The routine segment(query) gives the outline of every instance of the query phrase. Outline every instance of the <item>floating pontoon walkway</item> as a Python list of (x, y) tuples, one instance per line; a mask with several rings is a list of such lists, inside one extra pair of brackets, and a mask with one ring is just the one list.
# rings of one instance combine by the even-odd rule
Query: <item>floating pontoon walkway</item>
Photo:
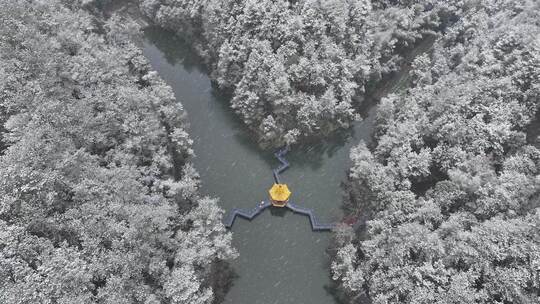
[(321, 223), (319, 222), (316, 217), (313, 210), (311, 209), (300, 207), (290, 202), (285, 206), (294, 212), (297, 213), (305, 215), (309, 217), (310, 223), (313, 231), (318, 231), (331, 230), (335, 227), (335, 223), (327, 223), (329, 224)]
[(288, 147), (285, 147), (274, 154), (279, 161), (281, 165), (277, 168), (273, 170), (273, 174), (276, 184), (280, 184), (279, 174), (280, 174), (289, 168), (290, 164), (288, 162), (283, 156), (289, 151)]
[(271, 203), (267, 201), (263, 201), (262, 203), (258, 205), (254, 208), (248, 210), (244, 209), (240, 209), (236, 208), (232, 209), (229, 215), (224, 222), (225, 227), (230, 228), (231, 228), (237, 216), (239, 216), (249, 220), (251, 220), (258, 215), (267, 208), (271, 206)]
[[(232, 227), (237, 216), (250, 220), (254, 218), (267, 208), (273, 205), (272, 203), (267, 201), (263, 201), (252, 209), (240, 209), (236, 208), (232, 209), (228, 216), (223, 222), (226, 228), (230, 228)], [(308, 216), (310, 221), (311, 227), (313, 231), (322, 231), (331, 230), (335, 227), (335, 223), (320, 223), (312, 209), (304, 208), (290, 202), (289, 202), (284, 206), (296, 213)], [(283, 157), (289, 150), (288, 146), (274, 153), (274, 154), (281, 164), (278, 168), (272, 170), (274, 178), (276, 184), (281, 184), (279, 177), (280, 174), (290, 167), (290, 163)]]
[[(248, 210), (235, 208), (231, 210), (228, 217), (224, 221), (225, 227), (230, 228), (232, 227), (237, 216), (242, 217), (248, 220), (252, 220), (254, 218), (267, 208), (271, 206), (271, 203), (267, 201), (263, 201), (262, 203), (253, 208)], [(335, 227), (335, 223), (320, 223), (317, 218), (312, 209), (305, 208), (301, 207), (290, 202), (284, 207), (286, 207), (296, 213), (308, 216), (310, 221), (311, 226), (313, 231), (321, 231), (330, 230)]]

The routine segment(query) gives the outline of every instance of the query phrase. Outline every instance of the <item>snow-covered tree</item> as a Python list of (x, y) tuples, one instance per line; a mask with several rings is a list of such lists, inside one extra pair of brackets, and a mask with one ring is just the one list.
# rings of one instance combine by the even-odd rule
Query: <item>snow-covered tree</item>
[[(231, 105), (247, 125), (258, 134), (262, 145), (281, 145), (290, 140), (288, 134), (298, 133), (296, 140), (314, 136), (324, 136), (339, 128), (348, 128), (358, 117), (353, 96), (364, 94), (369, 83), (381, 79), (382, 75), (398, 70), (404, 53), (426, 37), (442, 30), (442, 21), (453, 19), (463, 5), (460, 1), (440, 3), (436, 1), (395, 1), (335, 0), (330, 1), (308, 0), (295, 1), (279, 0), (228, 0), (192, 1), (140, 0), (140, 8), (156, 24), (171, 30), (187, 38), (209, 66), (213, 78), (222, 88), (233, 92)], [(270, 116), (274, 118), (277, 133), (265, 131), (262, 122)]]
[(391, 95), (381, 101), (376, 120), (377, 143), (371, 152), (363, 143), (351, 151), (350, 192), (353, 198), (346, 207), (356, 212), (368, 213), (370, 217), (365, 231), (354, 239), (341, 244), (332, 265), (334, 275), (351, 299), (365, 295), (374, 303), (536, 303), (540, 301), (538, 270), (540, 258), (540, 239), (537, 234), (540, 223), (540, 150), (527, 143), (527, 130), (539, 109), (540, 84), (539, 7), (535, 1), (499, 1), (477, 2), (471, 10), (461, 13), (460, 19), (446, 27), (445, 34), (435, 43), (433, 51), (416, 59), (412, 68), (413, 87), (397, 95)]
[(2, 140), (0, 161), (0, 303), (212, 303), (214, 296), (212, 270), (214, 264), (234, 257), (230, 236), (221, 223), (222, 212), (214, 200), (198, 196), (198, 175), (190, 163), (191, 141), (185, 129), (183, 110), (167, 85), (152, 71), (140, 51), (128, 39), (133, 28), (118, 16), (105, 22), (96, 19), (81, 7), (85, 3), (57, 1), (0, 1), (0, 71), (4, 77), (0, 81), (0, 133)]

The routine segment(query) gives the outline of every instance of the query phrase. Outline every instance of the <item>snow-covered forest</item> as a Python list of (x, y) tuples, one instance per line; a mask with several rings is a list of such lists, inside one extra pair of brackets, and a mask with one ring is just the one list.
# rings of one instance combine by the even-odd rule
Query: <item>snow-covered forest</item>
[(207, 63), (220, 88), (231, 92), (231, 106), (246, 124), (259, 138), (262, 144), (275, 146), (314, 136), (330, 135), (333, 130), (349, 127), (353, 121), (361, 119), (356, 109), (362, 104), (363, 93), (383, 76), (399, 69), (403, 54), (416, 43), (437, 32), (454, 19), (461, 9), (456, 4), (433, 1), (380, 1), (306, 0), (297, 1), (277, 0), (229, 0), (189, 1), (141, 0), (140, 8), (156, 24), (176, 32), (190, 41)]
[(0, 74), (0, 120), (3, 126), (0, 164), (0, 303), (212, 303), (215, 272), (218, 262), (233, 258), (235, 254), (230, 245), (231, 237), (221, 223), (221, 212), (214, 199), (198, 196), (198, 174), (190, 164), (191, 142), (184, 128), (182, 105), (174, 98), (170, 88), (148, 66), (140, 51), (126, 39), (130, 32), (129, 22), (113, 18), (104, 24), (74, 3), (64, 4), (57, 0), (37, 1), (21, 1), (1, 0), (0, 5)]
[(340, 247), (332, 267), (334, 278), (339, 279), (345, 292), (353, 298), (365, 296), (375, 303), (538, 303), (540, 298), (540, 151), (536, 135), (525, 132), (538, 111), (540, 94), (540, 5), (534, 1), (487, 1), (477, 3), (437, 40), (431, 53), (415, 58), (412, 71), (413, 85), (403, 93), (389, 96), (381, 101), (377, 117), (376, 145), (370, 150), (363, 142), (351, 151), (350, 192), (347, 208), (353, 213), (363, 213), (371, 209), (370, 219), (361, 235), (342, 229), (336, 239)]
[(527, 132), (538, 111), (540, 92), (540, 6), (537, 1), (259, 1), (185, 1), (143, 0), (140, 5), (144, 13), (157, 24), (189, 38), (209, 66), (213, 77), (220, 87), (231, 91), (231, 106), (263, 142), (279, 144), (313, 136), (331, 136), (331, 130), (348, 127), (358, 116), (357, 111), (365, 95), (389, 73), (398, 72), (404, 56), (414, 45), (428, 37), (436, 37), (432, 50), (416, 58), (412, 64), (410, 87), (381, 101), (376, 120), (376, 145), (370, 149), (361, 143), (351, 151), (350, 193), (345, 205), (351, 215), (370, 213), (365, 229), (358, 232), (343, 230), (336, 235), (339, 250), (332, 266), (333, 274), (353, 301), (362, 295), (375, 303), (536, 303), (540, 300), (540, 240), (538, 236), (540, 220), (540, 151), (533, 144), (539, 131)]
[[(132, 0), (123, 2), (136, 5), (145, 21), (177, 34), (189, 43), (204, 63), (217, 87), (229, 97), (230, 107), (261, 146), (268, 149), (329, 138), (362, 119), (361, 110), (374, 91), (407, 65), (408, 85), (380, 99), (376, 113), (374, 139), (370, 144), (355, 141), (344, 199), (329, 203), (342, 204), (347, 218), (361, 219), (360, 225), (341, 225), (334, 231), (329, 270), (343, 303), (502, 303), (540, 304), (540, 1), (534, 0)], [(0, 0), (0, 303), (124, 303), (217, 304), (230, 281), (228, 263), (238, 255), (232, 244), (233, 235), (224, 228), (218, 199), (200, 195), (200, 178), (192, 162), (195, 157), (181, 100), (176, 99), (171, 89), (150, 66), (135, 41), (140, 34), (139, 21), (100, 10), (114, 4), (113, 0)], [(428, 51), (411, 57), (411, 51), (428, 40)]]

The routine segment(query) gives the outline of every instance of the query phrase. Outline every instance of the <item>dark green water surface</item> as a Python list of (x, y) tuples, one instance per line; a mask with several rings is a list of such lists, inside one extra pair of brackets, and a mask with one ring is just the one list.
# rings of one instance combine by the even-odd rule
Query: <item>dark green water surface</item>
[[(219, 198), (222, 209), (229, 210), (234, 207), (251, 208), (267, 197), (267, 191), (273, 182), (271, 169), (278, 165), (271, 152), (260, 150), (245, 127), (228, 107), (228, 101), (219, 95), (213, 87), (207, 74), (187, 45), (166, 31), (150, 28), (145, 31), (143, 51), (153, 67), (174, 90), (176, 97), (184, 106), (188, 114), (189, 132), (194, 141), (195, 165), (201, 176), (203, 194)], [(283, 209), (269, 208), (251, 222), (238, 218), (233, 228), (233, 243), (240, 255), (232, 264), (238, 276), (225, 299), (225, 303), (246, 304), (292, 303), (321, 304), (337, 303), (332, 295), (331, 280), (329, 276), (329, 258), (326, 252), (331, 234), (327, 232), (311, 232), (308, 218)], [(359, 123), (347, 134), (337, 135), (335, 139), (313, 145), (297, 146), (286, 156), (292, 167), (281, 176), (282, 181), (288, 184), (293, 194), (290, 200), (300, 205), (314, 209), (322, 222), (339, 221), (342, 216), (341, 206), (343, 191), (341, 184), (345, 179), (349, 161), (349, 149), (363, 139), (369, 142), (373, 124), (374, 107), (367, 114), (365, 120)]]

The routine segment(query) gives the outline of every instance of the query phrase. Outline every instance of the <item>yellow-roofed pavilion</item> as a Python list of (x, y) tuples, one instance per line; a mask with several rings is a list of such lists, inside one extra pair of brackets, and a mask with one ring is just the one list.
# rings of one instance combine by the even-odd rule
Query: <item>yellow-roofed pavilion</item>
[(291, 192), (286, 184), (273, 184), (269, 191), (270, 197), (272, 201), (272, 205), (276, 207), (283, 207), (286, 205), (289, 198), (292, 193)]

